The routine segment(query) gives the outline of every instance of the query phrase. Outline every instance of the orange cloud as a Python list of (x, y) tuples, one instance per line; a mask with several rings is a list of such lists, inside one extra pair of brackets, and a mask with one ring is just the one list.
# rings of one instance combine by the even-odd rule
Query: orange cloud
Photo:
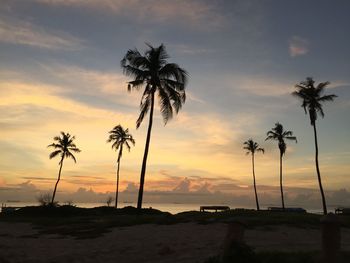
[(293, 36), (289, 41), (289, 53), (291, 57), (294, 57), (304, 55), (308, 53), (309, 51), (309, 44), (308, 40), (305, 39), (297, 36)]

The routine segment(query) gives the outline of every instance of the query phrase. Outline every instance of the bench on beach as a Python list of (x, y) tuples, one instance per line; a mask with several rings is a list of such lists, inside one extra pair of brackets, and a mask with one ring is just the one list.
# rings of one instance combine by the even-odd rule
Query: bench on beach
[(220, 211), (225, 211), (231, 209), (227, 206), (200, 206), (200, 212), (210, 211), (214, 211), (215, 209), (215, 212)]
[(339, 207), (335, 209), (335, 214), (350, 215), (350, 208)]
[(1, 212), (4, 213), (8, 213), (13, 212), (21, 208), (22, 207), (10, 207), (2, 206), (1, 208)]
[(284, 212), (282, 211), (289, 212), (304, 213), (306, 213), (306, 210), (302, 208), (285, 208), (284, 211), (282, 207), (268, 207), (268, 211), (277, 212)]

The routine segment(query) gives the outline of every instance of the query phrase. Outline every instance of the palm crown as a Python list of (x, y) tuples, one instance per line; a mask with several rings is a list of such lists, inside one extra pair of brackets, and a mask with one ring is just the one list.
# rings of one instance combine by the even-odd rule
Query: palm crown
[(309, 111), (310, 122), (311, 120), (311, 125), (313, 125), (317, 119), (317, 113), (320, 113), (323, 118), (324, 114), (322, 107), (322, 102), (331, 101), (338, 96), (331, 94), (333, 95), (326, 95), (322, 96), (326, 87), (331, 82), (320, 82), (315, 88), (315, 81), (310, 77), (296, 85), (297, 91), (291, 93), (298, 98), (302, 99), (302, 105), (300, 105), (304, 108), (306, 115)]
[(76, 162), (75, 156), (74, 156), (72, 152), (77, 153), (81, 152), (81, 150), (77, 148), (75, 144), (73, 142), (76, 136), (72, 136), (68, 133), (61, 132), (61, 136), (57, 136), (53, 138), (55, 142), (47, 146), (52, 147), (56, 150), (49, 155), (50, 160), (51, 159), (59, 155), (61, 156), (61, 161), (58, 163), (61, 164), (64, 158), (71, 158)]
[(187, 82), (187, 72), (175, 63), (166, 63), (169, 57), (163, 44), (156, 48), (148, 44), (149, 49), (143, 56), (137, 49), (129, 50), (121, 62), (121, 65), (126, 75), (134, 77), (133, 81), (128, 82), (128, 88), (129, 92), (133, 88), (137, 90), (144, 86), (144, 92), (141, 100), (140, 107), (141, 111), (136, 123), (138, 128), (152, 105), (152, 103), (155, 92), (159, 93), (158, 94), (160, 109), (165, 125), (170, 118), (172, 118), (174, 109), (177, 114), (185, 100), (185, 86)]
[(243, 143), (245, 146), (242, 148), (248, 151), (246, 152), (247, 156), (249, 154), (255, 154), (256, 152), (260, 152), (264, 153), (265, 152), (263, 148), (260, 148), (258, 143), (255, 142), (251, 139), (248, 140)]
[(267, 138), (264, 140), (277, 140), (281, 155), (283, 156), (285, 154), (287, 146), (286, 147), (285, 139), (290, 140), (295, 140), (293, 141), (297, 142), (297, 140), (295, 136), (293, 136), (293, 132), (291, 131), (285, 131), (283, 127), (283, 125), (278, 122), (277, 121), (274, 128), (267, 132)]
[(121, 156), (122, 158), (122, 149), (125, 144), (126, 148), (130, 151), (130, 147), (131, 148), (129, 143), (135, 145), (135, 141), (132, 136), (133, 135), (129, 134), (129, 130), (127, 129), (124, 130), (122, 126), (120, 125), (116, 125), (109, 133), (109, 137), (107, 141), (108, 142), (113, 142), (111, 147), (116, 150), (120, 149), (118, 157), (118, 161), (119, 163)]

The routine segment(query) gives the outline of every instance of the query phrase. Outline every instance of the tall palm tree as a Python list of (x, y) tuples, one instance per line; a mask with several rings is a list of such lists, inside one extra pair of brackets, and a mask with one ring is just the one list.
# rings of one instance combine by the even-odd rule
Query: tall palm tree
[(317, 176), (322, 199), (323, 211), (326, 216), (327, 210), (326, 201), (322, 185), (321, 176), (319, 167), (318, 156), (318, 145), (316, 123), (318, 112), (324, 118), (324, 112), (322, 106), (322, 102), (333, 101), (337, 96), (333, 94), (329, 95), (323, 95), (326, 87), (331, 82), (322, 82), (315, 86), (315, 81), (310, 77), (295, 86), (297, 90), (291, 94), (295, 96), (302, 100), (302, 107), (304, 108), (305, 114), (309, 113), (310, 121), (314, 131), (315, 153), (315, 160)]
[(125, 75), (133, 77), (132, 81), (128, 82), (128, 90), (134, 89), (138, 90), (142, 88), (144, 89), (140, 105), (140, 115), (136, 122), (136, 127), (139, 127), (147, 113), (150, 112), (148, 128), (144, 153), (140, 178), (140, 182), (137, 208), (141, 210), (142, 206), (143, 193), (147, 159), (151, 135), (155, 96), (157, 94), (161, 112), (165, 125), (173, 116), (173, 112), (178, 113), (185, 101), (185, 88), (187, 81), (187, 72), (174, 63), (168, 63), (167, 60), (169, 57), (163, 44), (158, 47), (154, 47), (148, 44), (147, 45), (149, 49), (142, 55), (137, 49), (129, 50), (121, 61), (121, 65)]
[(252, 165), (253, 179), (255, 195), (257, 209), (258, 211), (260, 210), (258, 198), (256, 186), (255, 172), (254, 163), (254, 157), (256, 152), (260, 152), (264, 153), (265, 152), (263, 148), (260, 148), (258, 143), (254, 142), (251, 138), (243, 143), (245, 146), (244, 145), (243, 149), (247, 150), (246, 155), (251, 154), (252, 156)]
[(120, 161), (122, 156), (124, 144), (129, 151), (130, 151), (130, 146), (129, 142), (133, 145), (135, 145), (135, 141), (132, 136), (126, 128), (125, 131), (121, 125), (118, 125), (113, 128), (113, 130), (109, 131), (109, 137), (107, 141), (108, 143), (112, 142), (112, 149), (118, 150), (119, 149), (117, 161), (117, 174), (116, 191), (115, 204), (115, 208), (117, 208), (118, 201), (119, 185), (119, 179)]
[(76, 164), (76, 159), (72, 152), (77, 153), (81, 152), (81, 150), (77, 148), (75, 144), (72, 142), (75, 140), (75, 136), (71, 136), (69, 133), (61, 132), (61, 136), (56, 136), (53, 138), (55, 142), (47, 146), (48, 147), (52, 147), (56, 150), (50, 153), (49, 158), (51, 159), (59, 155), (61, 158), (59, 163), (60, 167), (59, 169), (58, 178), (56, 182), (52, 197), (51, 204), (52, 206), (54, 203), (55, 196), (56, 194), (57, 186), (60, 180), (62, 167), (63, 165), (64, 158), (72, 158)]
[(264, 140), (274, 140), (278, 141), (278, 145), (280, 152), (280, 188), (282, 204), (282, 209), (285, 210), (284, 198), (283, 191), (282, 170), (282, 159), (285, 154), (287, 147), (285, 140), (292, 140), (296, 142), (297, 142), (297, 140), (292, 131), (285, 131), (283, 127), (283, 125), (278, 122), (277, 121), (274, 128), (267, 132), (267, 138)]

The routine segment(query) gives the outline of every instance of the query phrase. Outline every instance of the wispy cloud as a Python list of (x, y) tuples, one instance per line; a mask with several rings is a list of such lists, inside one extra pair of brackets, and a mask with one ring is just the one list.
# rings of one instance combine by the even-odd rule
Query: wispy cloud
[(65, 32), (48, 30), (43, 27), (36, 25), (26, 21), (11, 19), (5, 18), (7, 19), (0, 18), (0, 41), (2, 42), (19, 45), (23, 45), (54, 50), (77, 50), (81, 48), (83, 41)]
[(239, 76), (236, 82), (238, 84), (234, 87), (240, 89), (238, 90), (243, 90), (256, 95), (263, 96), (279, 96), (291, 93), (294, 89), (294, 83), (287, 80), (280, 80), (272, 77), (255, 75), (256, 76), (252, 75), (248, 76)]
[(132, 19), (136, 20), (150, 22), (148, 21), (161, 22), (169, 20), (174, 20), (178, 23), (186, 24), (188, 26), (197, 26), (201, 25), (205, 22), (207, 28), (221, 26), (223, 23), (223, 19), (218, 12), (215, 12), (215, 5), (196, 0), (192, 1), (181, 0), (177, 1), (157, 0), (150, 0), (146, 1), (140, 0), (102, 0), (98, 1), (92, 0), (34, 0), (39, 3), (55, 6), (82, 7), (98, 10), (119, 15), (132, 14)]
[(188, 45), (182, 44), (170, 44), (169, 47), (170, 48), (174, 50), (178, 53), (188, 55), (201, 55), (215, 52), (215, 49), (211, 49), (195, 46)]
[(307, 54), (309, 51), (309, 42), (307, 39), (297, 36), (293, 36), (289, 41), (289, 53), (291, 57), (301, 56)]
[(127, 85), (128, 79), (123, 75), (119, 73), (115, 72), (111, 72), (94, 70), (81, 67), (73, 65), (61, 64), (54, 63), (49, 65), (41, 64), (40, 65), (43, 69), (53, 77), (61, 80), (66, 83), (73, 84), (72, 86), (78, 86), (82, 93), (101, 94), (112, 96), (126, 94), (127, 89)]

